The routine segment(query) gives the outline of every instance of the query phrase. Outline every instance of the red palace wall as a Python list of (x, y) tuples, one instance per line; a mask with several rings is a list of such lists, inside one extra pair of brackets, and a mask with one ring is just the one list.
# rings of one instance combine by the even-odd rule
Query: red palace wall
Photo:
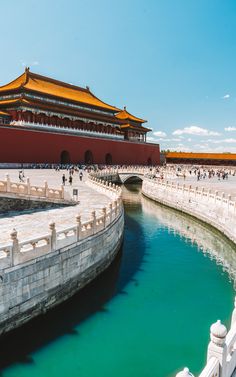
[(11, 127), (0, 127), (0, 162), (9, 163), (60, 163), (61, 155), (62, 151), (67, 151), (70, 156), (71, 163), (85, 163), (85, 151), (91, 151), (93, 156), (93, 162), (99, 164), (106, 164), (106, 159), (105, 155), (109, 153), (112, 157), (112, 164), (160, 164), (160, 156), (159, 145), (155, 144), (136, 143), (125, 141), (117, 141), (95, 138), (77, 136), (65, 135), (40, 131), (24, 130)]

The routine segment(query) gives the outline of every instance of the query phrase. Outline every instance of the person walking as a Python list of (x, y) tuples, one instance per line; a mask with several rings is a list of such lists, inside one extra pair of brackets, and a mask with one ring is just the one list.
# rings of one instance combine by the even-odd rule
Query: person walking
[(83, 177), (83, 172), (81, 171), (79, 175), (80, 181), (82, 181)]
[(71, 174), (69, 177), (69, 184), (72, 185), (73, 179)]
[(64, 173), (62, 176), (62, 183), (65, 187), (66, 178)]

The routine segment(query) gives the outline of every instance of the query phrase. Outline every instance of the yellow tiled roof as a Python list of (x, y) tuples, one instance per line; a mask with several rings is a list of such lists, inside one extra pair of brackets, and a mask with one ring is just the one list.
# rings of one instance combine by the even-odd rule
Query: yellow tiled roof
[(198, 153), (176, 152), (170, 152), (166, 153), (166, 158), (173, 158), (192, 159), (197, 159), (220, 160), (236, 160), (236, 154), (226, 153)]
[(134, 129), (140, 131), (151, 131), (151, 129), (141, 126), (136, 126), (129, 124), (122, 124), (124, 125), (120, 125), (121, 129), (123, 129), (127, 128)]
[(121, 110), (120, 109), (105, 103), (92, 94), (88, 88), (82, 88), (62, 82), (43, 76), (35, 74), (26, 69), (24, 73), (16, 79), (8, 84), (0, 87), (0, 93), (4, 91), (9, 91), (16, 90), (21, 88), (25, 88), (32, 91), (66, 99), (102, 108), (116, 112)]
[(2, 115), (9, 116), (9, 113), (5, 112), (0, 110), (0, 117)]
[(118, 119), (127, 120), (135, 121), (140, 123), (144, 123), (148, 121), (138, 118), (131, 114), (126, 110), (126, 108), (123, 109), (125, 110), (121, 110), (117, 115), (116, 113), (116, 116)]

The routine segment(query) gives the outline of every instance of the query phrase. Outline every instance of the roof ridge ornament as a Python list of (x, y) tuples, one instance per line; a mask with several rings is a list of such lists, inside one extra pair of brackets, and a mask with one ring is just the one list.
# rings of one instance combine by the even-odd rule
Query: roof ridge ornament
[(30, 68), (29, 67), (25, 67), (25, 81), (21, 84), (21, 88), (22, 87), (27, 84), (29, 80), (29, 76)]

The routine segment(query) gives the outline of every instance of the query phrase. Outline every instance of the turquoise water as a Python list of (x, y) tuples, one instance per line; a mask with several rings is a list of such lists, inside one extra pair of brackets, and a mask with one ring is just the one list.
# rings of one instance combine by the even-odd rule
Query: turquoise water
[(233, 302), (234, 291), (233, 284), (234, 268), (229, 271), (222, 265), (222, 255), (230, 260), (235, 252), (227, 242), (198, 223), (141, 197), (139, 191), (134, 188), (124, 189), (126, 216), (125, 238), (123, 248), (118, 257), (109, 270), (88, 287), (58, 308), (5, 337), (0, 344), (0, 364), (2, 377), (79, 377), (92, 377), (96, 376), (109, 377), (123, 377), (174, 376), (177, 370), (187, 365), (194, 374), (198, 373), (204, 365), (209, 337), (209, 326), (219, 318), (229, 325)]

